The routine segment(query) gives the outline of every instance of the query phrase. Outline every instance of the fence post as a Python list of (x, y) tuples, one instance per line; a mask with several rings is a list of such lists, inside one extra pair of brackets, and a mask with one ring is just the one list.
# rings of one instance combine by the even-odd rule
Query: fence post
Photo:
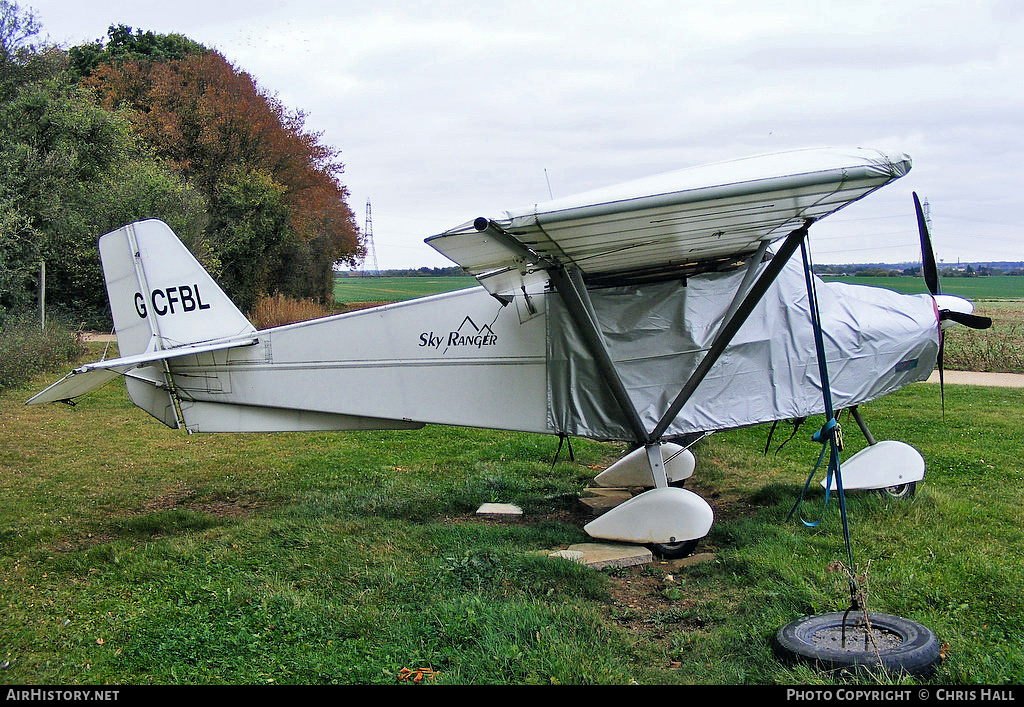
[(40, 316), (40, 325), (42, 331), (45, 327), (45, 280), (46, 276), (45, 261), (41, 261), (40, 266), (39, 302)]

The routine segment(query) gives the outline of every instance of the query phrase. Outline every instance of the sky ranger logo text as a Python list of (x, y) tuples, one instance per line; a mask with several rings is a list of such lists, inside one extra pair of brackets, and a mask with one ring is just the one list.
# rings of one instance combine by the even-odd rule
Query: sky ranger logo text
[(489, 325), (478, 327), (468, 315), (456, 330), (438, 333), (433, 331), (421, 333), (419, 337), (419, 347), (442, 350), (442, 354), (447, 352), (451, 348), (473, 348), (480, 349), (484, 347), (496, 345), (498, 337)]

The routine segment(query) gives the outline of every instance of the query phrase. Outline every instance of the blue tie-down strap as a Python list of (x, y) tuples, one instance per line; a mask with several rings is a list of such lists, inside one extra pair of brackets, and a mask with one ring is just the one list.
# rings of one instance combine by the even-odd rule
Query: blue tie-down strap
[(805, 498), (808, 490), (824, 459), (827, 449), (829, 453), (829, 459), (827, 467), (827, 477), (825, 487), (825, 497), (821, 517), (815, 521), (807, 521), (801, 517), (801, 522), (808, 527), (815, 527), (820, 523), (828, 506), (833, 475), (837, 480), (838, 491), (842, 494), (842, 487), (838, 454), (839, 448), (836, 439), (839, 428), (838, 424), (834, 417), (830, 417), (823, 427), (812, 435), (812, 440), (821, 443), (822, 447), (817, 460), (806, 480), (799, 497), (787, 517), (787, 522), (791, 519)]
[[(834, 417), (830, 417), (822, 428), (812, 434), (812, 440), (820, 443), (824, 445), (834, 436), (832, 431), (838, 428), (838, 422)], [(826, 434), (829, 435), (826, 439)]]

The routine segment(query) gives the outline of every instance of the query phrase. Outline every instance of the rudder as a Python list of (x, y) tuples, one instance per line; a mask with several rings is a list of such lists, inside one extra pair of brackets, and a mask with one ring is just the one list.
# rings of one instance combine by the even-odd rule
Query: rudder
[[(127, 225), (99, 238), (99, 249), (120, 357), (129, 356), (253, 334), (256, 330), (169, 227), (160, 220), (146, 220)], [(180, 412), (173, 393), (166, 360), (135, 368), (126, 378), (127, 392), (132, 402), (169, 427), (176, 428), (181, 425)]]
[(132, 223), (99, 238), (99, 249), (120, 355), (124, 356), (254, 333), (255, 329), (166, 224), (156, 219)]

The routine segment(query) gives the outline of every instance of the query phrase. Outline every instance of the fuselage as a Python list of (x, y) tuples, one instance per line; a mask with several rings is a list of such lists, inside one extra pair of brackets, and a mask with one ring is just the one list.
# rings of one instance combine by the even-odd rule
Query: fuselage
[[(543, 288), (505, 303), (479, 287), (257, 332), (259, 344), (170, 361), (170, 369), (187, 428), (200, 432), (214, 427), (209, 415), (189, 414), (200, 402), (354, 417), (367, 427), (374, 420), (419, 424), (430, 423), (627, 440), (633, 435), (610, 401), (603, 375), (576, 340), (557, 296)], [(824, 412), (803, 274), (796, 264), (787, 266), (670, 427), (667, 435), (736, 427)], [(651, 429), (703, 357), (731, 301), (741, 273), (711, 273), (679, 281), (594, 290), (589, 294), (608, 350), (645, 425)], [(938, 350), (935, 308), (930, 296), (906, 296), (878, 288), (827, 284), (817, 282), (833, 399), (837, 409), (863, 403), (930, 375)]]

